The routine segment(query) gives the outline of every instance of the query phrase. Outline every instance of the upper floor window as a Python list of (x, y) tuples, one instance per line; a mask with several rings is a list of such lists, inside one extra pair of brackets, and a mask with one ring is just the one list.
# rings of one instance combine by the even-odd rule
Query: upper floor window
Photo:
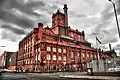
[(74, 37), (74, 35), (75, 34), (71, 33), (71, 37)]
[(85, 57), (85, 53), (82, 53), (82, 57)]
[(38, 60), (38, 56), (36, 54), (35, 58), (36, 62)]
[(56, 55), (53, 55), (53, 60), (56, 60)]
[(62, 57), (60, 56), (58, 56), (58, 60), (62, 60)]
[(87, 52), (87, 57), (89, 57), (89, 54)]
[(40, 51), (40, 47), (38, 47), (38, 51)]
[(63, 59), (65, 62), (66, 60), (66, 56), (64, 54)]
[(78, 59), (80, 59), (80, 53), (78, 51)]
[(66, 53), (66, 49), (63, 49), (63, 53)]
[(47, 47), (47, 51), (51, 51), (51, 47)]
[(58, 52), (61, 53), (62, 52), (61, 48), (58, 48)]
[(74, 52), (71, 52), (71, 57), (73, 60), (74, 56)]
[(40, 61), (41, 60), (40, 53), (38, 55), (38, 60)]
[(53, 52), (56, 52), (56, 48), (53, 48)]
[(51, 60), (51, 55), (49, 54), (47, 54), (46, 58), (47, 60)]

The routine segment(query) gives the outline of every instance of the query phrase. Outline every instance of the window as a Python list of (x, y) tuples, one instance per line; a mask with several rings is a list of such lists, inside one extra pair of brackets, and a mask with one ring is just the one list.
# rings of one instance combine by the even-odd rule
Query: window
[(87, 52), (87, 57), (89, 57), (89, 54)]
[(97, 55), (94, 55), (95, 58), (97, 58)]
[(85, 53), (82, 53), (82, 57), (85, 57)]
[(53, 55), (53, 60), (56, 60), (56, 55)]
[(51, 51), (51, 48), (49, 47), (47, 47), (47, 51)]
[(65, 62), (66, 60), (66, 56), (64, 54), (63, 59)]
[(40, 51), (40, 46), (38, 49), (39, 53)]
[(38, 57), (37, 59), (37, 55), (36, 54), (35, 60), (37, 61)]
[(28, 59), (27, 64), (29, 64), (29, 60)]
[(38, 55), (38, 60), (40, 61), (41, 60), (40, 53)]
[(78, 51), (78, 57), (80, 57), (80, 53)]
[(62, 57), (60, 56), (58, 56), (58, 60), (62, 60)]
[(47, 60), (51, 60), (51, 55), (50, 54), (46, 54), (48, 55), (46, 56)]
[(61, 49), (62, 48), (58, 48), (58, 52), (61, 53), (62, 52)]
[(63, 53), (66, 53), (66, 49), (63, 49)]
[(78, 53), (78, 59), (80, 59), (80, 56), (81, 58), (79, 51)]
[(53, 52), (56, 52), (56, 48), (53, 48)]
[(11, 62), (11, 58), (9, 58), (9, 62)]
[(71, 37), (74, 37), (73, 33), (71, 33)]
[(71, 57), (73, 60), (74, 56), (74, 52), (71, 52)]
[(31, 64), (31, 60), (30, 59), (29, 64)]

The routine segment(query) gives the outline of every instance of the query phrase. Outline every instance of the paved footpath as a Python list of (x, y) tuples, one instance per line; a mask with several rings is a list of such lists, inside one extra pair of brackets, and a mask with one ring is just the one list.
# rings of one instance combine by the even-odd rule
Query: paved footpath
[(26, 74), (30, 74), (38, 76), (39, 75), (44, 76), (55, 77), (59, 78), (57, 77), (64, 78), (77, 79), (91, 79), (95, 80), (93, 79), (98, 80), (120, 80), (120, 77), (108, 76), (88, 76), (86, 72), (63, 72), (65, 73), (61, 72), (56, 72), (58, 73), (28, 73)]
[(102, 80), (120, 80), (120, 77), (108, 76), (81, 76), (69, 75), (60, 75), (59, 77), (63, 78), (67, 78), (78, 79), (89, 79)]

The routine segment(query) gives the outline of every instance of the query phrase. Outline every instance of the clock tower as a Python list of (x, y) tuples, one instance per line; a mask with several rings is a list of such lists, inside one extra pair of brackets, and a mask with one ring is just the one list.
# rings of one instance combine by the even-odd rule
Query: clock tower
[(63, 35), (66, 36), (67, 34), (68, 29), (67, 31), (68, 24), (68, 20), (67, 9), (68, 9), (66, 4), (65, 4), (63, 9), (64, 11), (64, 13), (61, 13), (58, 9), (56, 13), (52, 15), (52, 28), (54, 33), (57, 34)]

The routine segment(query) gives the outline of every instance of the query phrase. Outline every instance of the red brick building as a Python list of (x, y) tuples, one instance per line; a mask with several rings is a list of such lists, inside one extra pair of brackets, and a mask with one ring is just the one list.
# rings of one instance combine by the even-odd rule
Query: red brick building
[(85, 35), (84, 31), (80, 32), (77, 28), (76, 30), (71, 28), (72, 27), (68, 26), (68, 20), (67, 5), (64, 5), (64, 9), (63, 7), (64, 13), (61, 13), (58, 9), (57, 12), (52, 15), (52, 26), (50, 29), (47, 25), (47, 27), (44, 27), (42, 23), (38, 23), (38, 27), (33, 29), (26, 37), (19, 42), (19, 49), (18, 54), (17, 69), (22, 70), (26, 70), (30, 72), (39, 72), (56, 71), (62, 71), (67, 70), (72, 71), (81, 70), (85, 70), (87, 67), (87, 63), (89, 63), (93, 58), (97, 59), (97, 56), (95, 48), (92, 48), (90, 43), (85, 40)]

